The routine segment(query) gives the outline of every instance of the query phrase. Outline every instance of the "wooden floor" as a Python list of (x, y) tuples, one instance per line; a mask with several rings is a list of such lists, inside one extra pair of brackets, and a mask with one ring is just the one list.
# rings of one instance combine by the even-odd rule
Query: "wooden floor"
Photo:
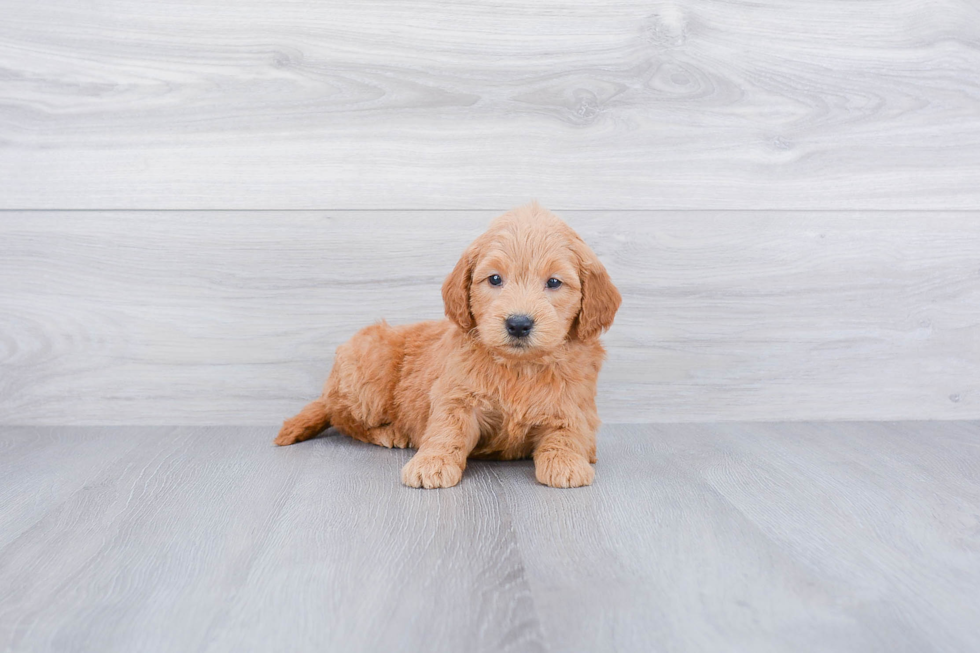
[(397, 472), (412, 452), (377, 448), (336, 435), (280, 450), (271, 445), (274, 427), (3, 427), (0, 431), (0, 651), (693, 651), (980, 651), (980, 422), (754, 423), (606, 426), (601, 434), (596, 482), (591, 488), (558, 491), (535, 484), (531, 462), (473, 462), (459, 487), (434, 492), (402, 488)]

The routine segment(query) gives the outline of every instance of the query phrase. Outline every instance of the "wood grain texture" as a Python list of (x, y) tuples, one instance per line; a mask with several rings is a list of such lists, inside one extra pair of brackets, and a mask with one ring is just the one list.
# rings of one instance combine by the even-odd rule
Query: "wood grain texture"
[(718, 0), (668, 1), (450, 1), (349, 3), (293, 0), (271, 3), (264, 0), (176, 2), (3, 0), (0, 46), (0, 208), (255, 209), (488, 209), (537, 198), (557, 209), (977, 209), (980, 192), (980, 6), (969, 0), (759, 2)]
[[(399, 485), (399, 469), (410, 453), (356, 445), (345, 437), (319, 441), (314, 447), (274, 448), (267, 429), (233, 427), (218, 429), (178, 429), (165, 436), (149, 430), (117, 429), (142, 445), (88, 479), (55, 508), (37, 511), (35, 524), (0, 551), (0, 650), (147, 651), (389, 650), (414, 651), (431, 643), (443, 650), (541, 651), (540, 635), (507, 517), (500, 514), (493, 475), (474, 473), (458, 493), (418, 492)], [(76, 437), (94, 452), (107, 451), (85, 431)], [(61, 469), (72, 464), (60, 456)]]
[[(383, 317), (395, 324), (442, 317), (440, 284), (468, 243), (496, 212), (0, 212), (0, 424), (164, 424), (277, 423), (319, 392), (335, 348), (361, 327)], [(610, 354), (600, 380), (600, 415), (608, 422), (822, 419), (976, 419), (980, 411), (980, 213), (567, 212), (562, 214), (596, 249), (622, 291), (624, 304), (606, 341)]]
[(980, 645), (980, 543), (975, 506), (980, 502), (980, 423), (799, 423), (795, 424), (684, 424), (607, 428), (600, 439), (596, 484), (589, 492), (560, 494), (529, 483), (502, 483), (545, 637), (554, 650), (692, 651), (696, 650), (797, 651), (970, 651)]
[[(269, 444), (275, 429), (251, 427), (0, 429), (0, 448), (20, 452), (20, 478), (0, 474), (0, 492), (40, 497), (29, 516), (16, 503), (0, 502), (0, 533), (13, 520), (30, 525), (0, 545), (0, 651), (49, 651), (400, 651), (684, 651), (699, 650), (912, 652), (973, 652), (980, 646), (980, 548), (976, 507), (980, 501), (980, 422), (688, 424), (605, 427), (600, 436), (596, 483), (591, 488), (556, 490), (535, 484), (531, 462), (472, 462), (459, 487), (427, 492), (400, 486), (398, 471), (411, 452), (378, 448), (333, 435), (279, 450)], [(53, 502), (44, 498), (51, 471), (60, 471), (73, 488)], [(94, 461), (102, 453), (105, 466), (73, 469), (75, 455)], [(114, 445), (120, 441), (138, 443), (123, 453)]]
[[(80, 431), (75, 428), (4, 427), (0, 432), (0, 504), (4, 506), (2, 525), (0, 529), (0, 548), (10, 543), (36, 522), (37, 516), (63, 503), (86, 482), (129, 453), (142, 442), (142, 438), (130, 438), (123, 429)], [(144, 434), (148, 435), (164, 429), (145, 429)]]

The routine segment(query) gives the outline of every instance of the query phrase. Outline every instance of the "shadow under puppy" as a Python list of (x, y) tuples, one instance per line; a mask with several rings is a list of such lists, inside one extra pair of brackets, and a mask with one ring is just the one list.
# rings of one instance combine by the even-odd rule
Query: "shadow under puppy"
[(418, 451), (402, 469), (402, 482), (408, 486), (434, 488), (454, 486), (460, 481), (468, 456), (511, 459), (533, 456), (537, 480), (546, 485), (565, 488), (588, 485), (593, 481), (598, 417), (595, 402), (597, 378), (605, 353), (598, 336), (612, 324), (622, 298), (594, 253), (571, 228), (536, 202), (496, 217), (487, 231), (471, 244), (445, 281), (442, 290), (447, 319), (396, 327), (381, 323), (364, 328), (336, 351), (335, 361), (322, 395), (285, 423), (274, 443), (282, 446), (309, 439), (331, 425), (357, 440), (389, 447), (414, 447)]

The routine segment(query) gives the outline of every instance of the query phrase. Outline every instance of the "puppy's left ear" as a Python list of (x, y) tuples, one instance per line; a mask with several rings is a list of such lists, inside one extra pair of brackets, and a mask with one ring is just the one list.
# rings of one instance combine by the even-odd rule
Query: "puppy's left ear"
[(465, 333), (471, 330), (476, 324), (470, 309), (470, 286), (474, 263), (476, 256), (476, 242), (466, 250), (444, 282), (442, 292), (446, 316), (460, 327)]
[(608, 273), (593, 251), (582, 241), (576, 249), (580, 262), (580, 275), (582, 298), (581, 308), (576, 323), (576, 334), (579, 339), (588, 340), (596, 338), (611, 326), (622, 299), (620, 293), (612, 282)]

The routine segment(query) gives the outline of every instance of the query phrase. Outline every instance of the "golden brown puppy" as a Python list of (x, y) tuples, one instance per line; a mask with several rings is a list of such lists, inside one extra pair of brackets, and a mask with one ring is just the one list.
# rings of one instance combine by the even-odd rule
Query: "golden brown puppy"
[(599, 422), (595, 402), (597, 378), (605, 353), (598, 336), (612, 323), (622, 298), (594, 253), (571, 228), (536, 202), (501, 215), (470, 245), (442, 286), (447, 319), (391, 328), (383, 322), (363, 329), (336, 351), (335, 361), (322, 395), (285, 423), (274, 443), (284, 446), (308, 439), (332, 425), (356, 439), (389, 447), (415, 447), (418, 451), (402, 470), (402, 483), (413, 487), (440, 488), (458, 484), (469, 456), (514, 459), (533, 455), (537, 480), (552, 487), (588, 486), (594, 478), (595, 437)]

